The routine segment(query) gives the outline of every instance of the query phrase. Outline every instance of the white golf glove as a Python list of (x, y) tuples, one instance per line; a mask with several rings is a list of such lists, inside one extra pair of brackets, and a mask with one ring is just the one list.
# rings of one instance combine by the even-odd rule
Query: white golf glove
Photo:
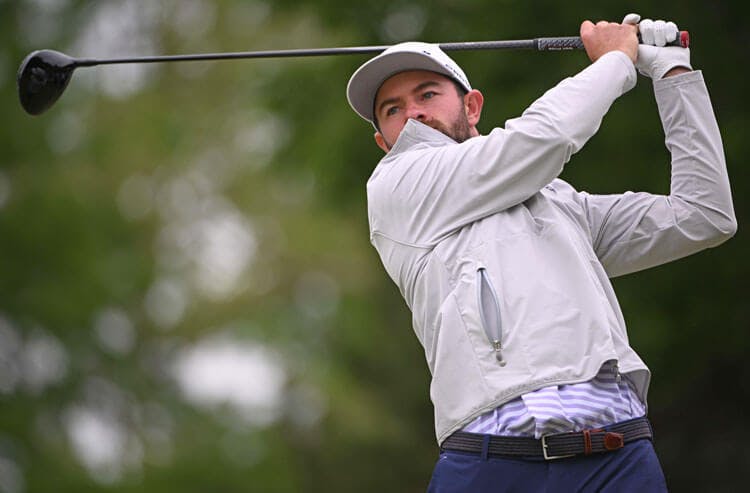
[(664, 46), (668, 43), (675, 41), (680, 32), (674, 22), (654, 21), (647, 19), (640, 21), (640, 14), (627, 14), (623, 20), (623, 24), (629, 24), (638, 25), (642, 43), (639, 45), (637, 59), (635, 65), (641, 74), (655, 80), (659, 80), (672, 69), (678, 67), (692, 68), (690, 64), (690, 49), (677, 46)]

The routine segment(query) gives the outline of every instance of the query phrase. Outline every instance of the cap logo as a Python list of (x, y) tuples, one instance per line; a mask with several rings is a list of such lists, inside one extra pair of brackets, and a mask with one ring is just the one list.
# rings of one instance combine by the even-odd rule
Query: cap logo
[(445, 62), (444, 67), (447, 69), (455, 75), (457, 79), (462, 80), (460, 81), (466, 82), (466, 81), (465, 77), (456, 70), (451, 64)]

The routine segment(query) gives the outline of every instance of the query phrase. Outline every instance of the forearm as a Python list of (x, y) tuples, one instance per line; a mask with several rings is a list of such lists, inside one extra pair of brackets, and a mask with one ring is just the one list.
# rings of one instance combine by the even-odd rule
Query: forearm
[(671, 189), (670, 197), (682, 200), (699, 210), (719, 233), (735, 232), (736, 222), (733, 208), (729, 181), (720, 133), (701, 73), (697, 71), (667, 78), (654, 82), (655, 94), (666, 137), (665, 143), (672, 157)]
[(582, 195), (591, 227), (595, 251), (611, 277), (625, 274), (662, 264), (719, 244), (733, 235), (736, 230), (736, 222), (720, 134), (700, 71), (654, 81), (655, 93), (666, 136), (666, 145), (672, 156), (671, 187), (670, 195), (654, 195), (641, 192), (607, 196)]
[(597, 131), (604, 116), (617, 98), (635, 86), (637, 77), (632, 61), (623, 52), (615, 51), (604, 55), (574, 77), (567, 78), (551, 89), (535, 102), (518, 118), (506, 122), (506, 130), (535, 134), (560, 135), (566, 137), (570, 147), (568, 157), (579, 150)]

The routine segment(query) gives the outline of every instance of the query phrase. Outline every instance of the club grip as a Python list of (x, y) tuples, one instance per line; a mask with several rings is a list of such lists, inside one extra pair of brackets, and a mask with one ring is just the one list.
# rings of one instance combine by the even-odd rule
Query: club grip
[[(534, 39), (535, 48), (539, 51), (581, 50), (585, 48), (580, 37), (576, 36), (570, 36), (568, 37), (552, 37), (538, 38)], [(690, 41), (689, 31), (680, 31), (678, 37), (674, 41), (667, 44), (667, 46), (677, 46), (689, 49)], [(638, 38), (641, 43), (640, 34)]]
[[(690, 37), (688, 31), (679, 31), (677, 38), (673, 41), (666, 44), (666, 46), (675, 46), (685, 48), (689, 48), (690, 42)], [(639, 43), (643, 44), (640, 33), (639, 32), (638, 37)]]
[(580, 50), (584, 49), (583, 43), (580, 37), (576, 36), (569, 36), (567, 37), (553, 37), (537, 38), (533, 40), (537, 51)]

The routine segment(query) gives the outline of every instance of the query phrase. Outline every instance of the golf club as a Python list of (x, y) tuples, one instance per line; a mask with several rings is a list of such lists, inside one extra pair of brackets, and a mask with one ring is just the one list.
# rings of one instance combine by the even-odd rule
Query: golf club
[[(110, 64), (148, 63), (165, 62), (237, 59), (299, 57), (363, 54), (374, 54), (386, 50), (390, 46), (359, 46), (353, 47), (256, 51), (137, 57), (104, 59), (75, 58), (54, 50), (40, 50), (32, 52), (22, 62), (17, 73), (17, 84), (21, 106), (29, 115), (39, 115), (51, 107), (59, 98), (66, 88), (76, 68)], [(440, 43), (440, 48), (445, 51), (488, 50), (529, 50), (542, 51), (579, 50), (584, 48), (579, 36), (569, 37), (548, 37), (518, 40)], [(689, 44), (689, 35), (687, 31), (681, 31), (677, 40), (670, 44), (687, 48)]]

